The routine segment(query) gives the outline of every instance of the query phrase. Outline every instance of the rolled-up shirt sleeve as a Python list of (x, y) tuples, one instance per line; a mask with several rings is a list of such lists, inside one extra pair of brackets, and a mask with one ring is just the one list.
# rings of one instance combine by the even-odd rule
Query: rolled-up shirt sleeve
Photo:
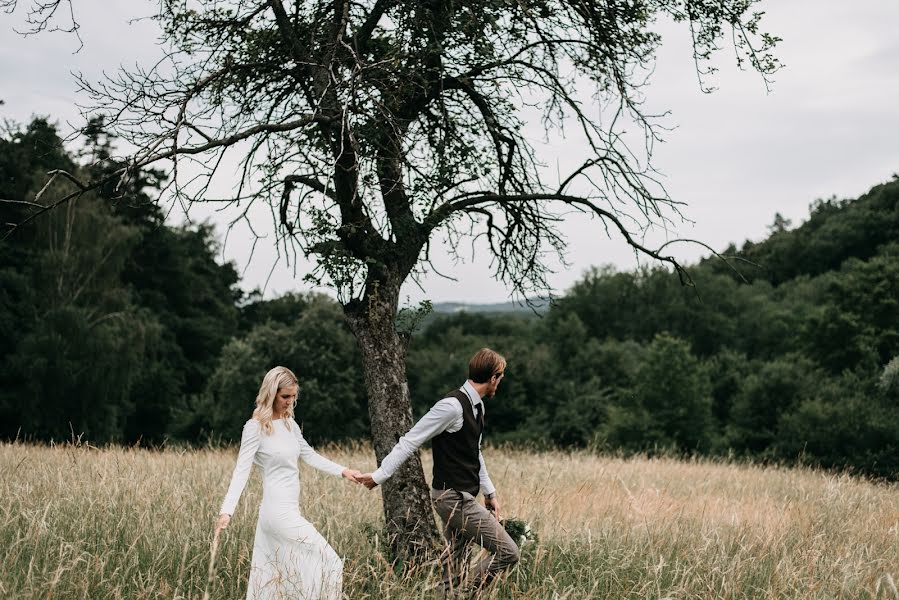
[(341, 476), (346, 467), (330, 460), (317, 453), (308, 443), (303, 436), (299, 426), (296, 422), (292, 420), (291, 427), (298, 442), (300, 447), (300, 457), (305, 463), (318, 470), (336, 476)]
[(260, 435), (261, 425), (257, 420), (251, 419), (244, 424), (238, 457), (232, 475), (230, 484), (219, 513), (232, 515), (234, 511), (251, 472), (255, 456), (260, 444)]
[(480, 491), (486, 496), (495, 493), (496, 489), (489, 476), (484, 458), (482, 453), (479, 449), (479, 458), (480, 468), (479, 473)]
[(391, 477), (401, 465), (425, 443), (437, 435), (446, 431), (458, 430), (461, 426), (462, 418), (462, 407), (455, 398), (444, 398), (436, 403), (397, 443), (392, 450), (384, 459), (378, 469), (372, 473), (373, 480), (379, 485)]

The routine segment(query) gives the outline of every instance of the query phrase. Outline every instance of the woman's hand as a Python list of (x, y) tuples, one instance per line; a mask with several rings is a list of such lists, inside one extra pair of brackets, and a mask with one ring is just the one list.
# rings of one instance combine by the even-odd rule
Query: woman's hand
[(214, 532), (217, 536), (222, 530), (226, 529), (231, 519), (231, 515), (224, 513), (222, 513), (219, 517), (216, 523)]
[(355, 483), (359, 483), (361, 482), (357, 479), (361, 476), (361, 472), (357, 470), (347, 468), (342, 471), (342, 477), (343, 477)]

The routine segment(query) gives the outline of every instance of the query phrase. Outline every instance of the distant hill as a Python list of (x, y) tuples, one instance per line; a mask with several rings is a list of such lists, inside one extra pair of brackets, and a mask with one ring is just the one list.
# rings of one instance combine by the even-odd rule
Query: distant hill
[(549, 302), (547, 298), (538, 297), (531, 299), (531, 306), (523, 302), (518, 302), (512, 301), (501, 303), (491, 303), (485, 304), (454, 302), (442, 302), (433, 304), (433, 312), (441, 314), (453, 314), (461, 312), (474, 313), (490, 313), (519, 314), (526, 316), (546, 312), (549, 306)]

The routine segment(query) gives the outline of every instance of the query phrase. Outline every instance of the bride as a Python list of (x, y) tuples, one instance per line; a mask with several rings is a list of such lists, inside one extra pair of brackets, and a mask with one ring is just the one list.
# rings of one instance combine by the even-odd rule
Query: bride
[(226, 528), (248, 479), (253, 464), (259, 465), (263, 474), (263, 493), (255, 535), (247, 595), (247, 600), (266, 600), (278, 598), (296, 598), (306, 600), (337, 600), (341, 597), (343, 562), (328, 543), (302, 515), (299, 506), (300, 483), (297, 458), (321, 471), (357, 482), (358, 471), (348, 469), (321, 456), (307, 443), (293, 417), (298, 391), (298, 379), (288, 368), (278, 366), (272, 369), (265, 375), (256, 400), (256, 407), (250, 420), (244, 425), (238, 457), (216, 526), (216, 534)]

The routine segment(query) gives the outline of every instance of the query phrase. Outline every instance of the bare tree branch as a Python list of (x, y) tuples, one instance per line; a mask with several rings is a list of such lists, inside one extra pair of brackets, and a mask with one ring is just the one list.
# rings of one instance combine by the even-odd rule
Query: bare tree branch
[[(31, 0), (30, 6), (27, 11), (25, 22), (27, 28), (17, 32), (22, 35), (27, 36), (33, 35), (43, 32), (60, 32), (74, 34), (79, 43), (79, 48), (74, 52), (78, 52), (83, 48), (84, 44), (79, 31), (80, 25), (76, 19), (72, 0)], [(14, 13), (18, 6), (20, 0), (0, 0), (0, 9), (8, 14)], [(60, 12), (67, 13), (62, 17), (64, 24), (60, 25), (54, 24)]]
[(583, 209), (601, 218), (612, 222), (626, 242), (637, 251), (658, 261), (670, 264), (675, 270), (683, 283), (692, 285), (692, 279), (684, 268), (673, 256), (661, 254), (662, 249), (670, 243), (666, 243), (658, 249), (653, 250), (638, 242), (624, 225), (618, 215), (600, 207), (594, 202), (587, 198), (562, 194), (528, 194), (514, 195), (492, 194), (478, 194), (449, 202), (433, 213), (433, 221), (435, 225), (457, 212), (487, 214), (488, 231), (496, 232), (507, 237), (509, 233), (493, 225), (493, 215), (486, 211), (483, 207), (494, 206), (526, 205), (538, 201), (556, 201), (566, 205)]

